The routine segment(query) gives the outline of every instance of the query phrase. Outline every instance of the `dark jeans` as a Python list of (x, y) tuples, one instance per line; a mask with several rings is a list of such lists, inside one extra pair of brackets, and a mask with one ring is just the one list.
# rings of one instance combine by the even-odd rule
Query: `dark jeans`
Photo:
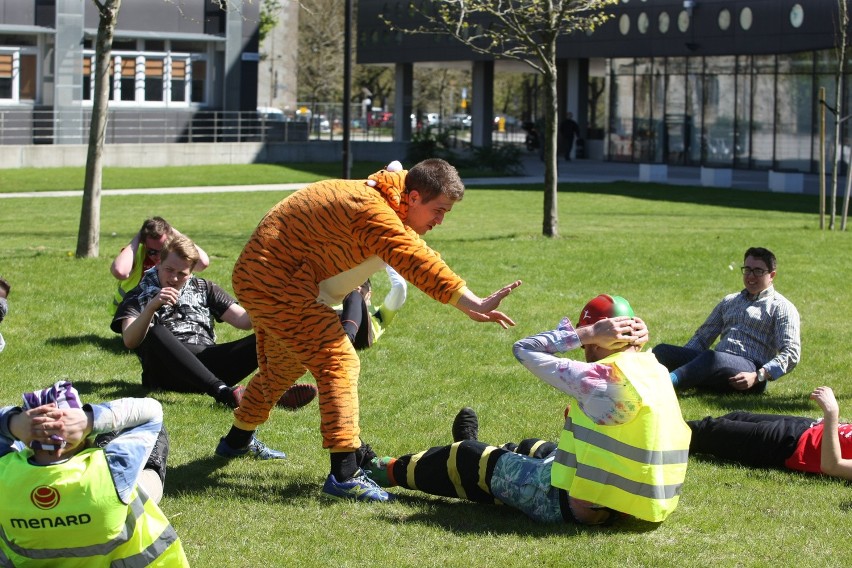
[[(678, 376), (678, 389), (698, 388), (722, 392), (740, 392), (730, 386), (729, 378), (741, 372), (757, 372), (757, 363), (743, 357), (713, 350), (698, 350), (666, 344), (659, 344), (653, 348), (653, 352), (659, 362), (669, 370)], [(747, 392), (761, 393), (766, 389), (766, 383), (756, 382)]]
[(791, 456), (795, 450), (799, 439), (813, 424), (814, 419), (792, 416), (760, 414), (739, 411), (717, 418), (707, 417), (701, 420), (687, 421), (692, 433), (690, 452), (701, 453), (755, 467), (785, 468), (784, 461)]
[(182, 392), (206, 393), (214, 397), (222, 385), (233, 386), (257, 370), (256, 339), (254, 333), (237, 341), (209, 346), (183, 344), (163, 325), (154, 325), (149, 329), (145, 339), (136, 351), (142, 365), (142, 384), (148, 388)]

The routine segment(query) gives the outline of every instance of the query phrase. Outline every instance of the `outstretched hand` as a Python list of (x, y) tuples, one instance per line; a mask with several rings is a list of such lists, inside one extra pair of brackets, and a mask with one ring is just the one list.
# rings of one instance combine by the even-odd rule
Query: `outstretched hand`
[(480, 322), (495, 322), (505, 329), (510, 326), (514, 326), (515, 322), (505, 314), (496, 310), (502, 300), (507, 296), (516, 288), (521, 285), (522, 281), (518, 280), (501, 288), (484, 299), (479, 298), (467, 289), (455, 305), (455, 307), (466, 314), (475, 321)]
[(515, 326), (515, 322), (504, 313), (497, 311), (493, 311), (486, 313), (482, 313), (471, 311), (466, 311), (467, 315), (473, 320), (479, 322), (494, 322), (499, 324), (502, 328), (506, 329), (511, 326)]
[(822, 386), (817, 388), (811, 393), (810, 398), (816, 402), (823, 411), (825, 418), (832, 416), (836, 418), (839, 414), (839, 406), (832, 389), (826, 386)]
[(510, 294), (513, 290), (522, 284), (522, 280), (517, 280), (505, 286), (504, 286), (487, 297), (481, 300), (481, 304), (475, 311), (484, 314), (492, 311), (496, 309), (504, 298)]

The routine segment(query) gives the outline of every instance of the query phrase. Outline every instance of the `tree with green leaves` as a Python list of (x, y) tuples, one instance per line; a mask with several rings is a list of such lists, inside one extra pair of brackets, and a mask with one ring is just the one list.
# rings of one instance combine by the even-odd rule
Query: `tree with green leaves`
[(382, 16), (386, 23), (394, 29), (407, 33), (449, 35), (476, 53), (520, 61), (528, 65), (542, 76), (544, 92), (545, 141), (545, 177), (543, 235), (550, 237), (558, 237), (557, 180), (557, 129), (559, 114), (557, 95), (557, 40), (562, 36), (593, 31), (613, 16), (604, 11), (607, 6), (616, 5), (618, 0), (443, 0), (439, 2), (411, 3), (411, 10), (416, 12), (423, 23), (414, 27), (407, 27), (393, 21), (394, 15), (389, 13)]

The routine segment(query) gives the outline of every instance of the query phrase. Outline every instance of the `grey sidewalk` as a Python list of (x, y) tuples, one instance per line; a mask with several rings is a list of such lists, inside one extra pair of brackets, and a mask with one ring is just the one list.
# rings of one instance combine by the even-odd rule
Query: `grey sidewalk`
[[(614, 182), (622, 181), (631, 182), (640, 182), (640, 165), (632, 163), (606, 162), (586, 160), (575, 160), (568, 162), (560, 159), (558, 163), (558, 182), (591, 183)], [(101, 196), (170, 194), (177, 193), (192, 194), (252, 191), (284, 191), (300, 189), (305, 183), (164, 188), (103, 190)], [(472, 178), (463, 180), (467, 186), (505, 186), (535, 184), (542, 184), (544, 179), (544, 165), (536, 154), (525, 154), (523, 158), (524, 175), (501, 178)], [(769, 171), (732, 170), (732, 187), (737, 189), (759, 191), (769, 191)], [(666, 185), (701, 186), (701, 167), (669, 166)], [(66, 191), (0, 193), (0, 198), (60, 197), (82, 196), (82, 190)], [(819, 191), (819, 175), (805, 173), (803, 193), (817, 195)], [(845, 179), (840, 181), (841, 191)], [(710, 191), (716, 188), (706, 187)]]

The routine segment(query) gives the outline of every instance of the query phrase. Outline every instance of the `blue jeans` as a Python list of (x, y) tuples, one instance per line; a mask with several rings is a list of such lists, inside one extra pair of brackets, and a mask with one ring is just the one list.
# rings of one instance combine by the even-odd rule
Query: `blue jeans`
[[(713, 350), (700, 350), (665, 344), (660, 344), (653, 348), (653, 352), (659, 362), (671, 372), (675, 373), (679, 379), (677, 389), (699, 388), (721, 392), (740, 392), (730, 386), (728, 379), (741, 372), (756, 372), (758, 367), (755, 362), (740, 356)], [(756, 382), (747, 392), (761, 393), (766, 389), (766, 382)]]

